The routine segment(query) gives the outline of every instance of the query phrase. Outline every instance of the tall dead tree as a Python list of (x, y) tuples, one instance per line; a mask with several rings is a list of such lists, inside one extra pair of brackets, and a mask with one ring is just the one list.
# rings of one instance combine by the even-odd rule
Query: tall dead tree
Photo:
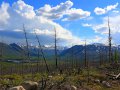
[(25, 37), (26, 43), (27, 54), (27, 58), (30, 62), (30, 58), (29, 47), (27, 35), (24, 24), (23, 25), (23, 29)]
[[(30, 56), (29, 47), (27, 35), (26, 30), (24, 24), (23, 25), (23, 30), (26, 42), (26, 54), (27, 54), (26, 58), (28, 61), (30, 65)], [(30, 73), (31, 71), (33, 75), (32, 68), (32, 66), (30, 69)], [(29, 68), (28, 67), (28, 69), (29, 69)]]
[(86, 39), (85, 42), (85, 67), (87, 70), (87, 84), (89, 84), (90, 80), (90, 64), (89, 57), (87, 57), (87, 48)]
[(102, 54), (101, 47), (99, 47), (99, 52), (98, 50), (99, 54), (99, 63), (101, 67), (102, 64)]
[[(41, 52), (43, 59), (45, 63), (47, 72), (49, 73), (49, 70), (47, 62), (42, 48), (39, 38), (35, 30), (34, 31), (34, 32), (36, 36), (37, 41), (39, 45), (39, 48)], [(40, 52), (38, 52), (38, 53), (40, 57)]]
[(87, 61), (87, 81), (88, 85), (90, 81), (90, 63), (88, 59)]
[(110, 26), (109, 22), (110, 24), (109, 20), (109, 16), (108, 18), (108, 25), (109, 33), (108, 37), (109, 45), (109, 61), (111, 64), (112, 60), (112, 56), (111, 43), (112, 38), (111, 35), (111, 31)]
[(85, 40), (84, 53), (84, 55), (85, 67), (87, 67), (87, 51), (86, 40)]
[(57, 51), (57, 35), (56, 28), (54, 28), (55, 33), (54, 38), (55, 36), (55, 42), (54, 40), (55, 46), (55, 58), (56, 66), (56, 70), (58, 68), (58, 64)]
[(106, 64), (108, 60), (108, 51), (109, 50), (105, 49), (105, 57), (106, 55), (104, 63)]
[(72, 48), (71, 53), (71, 66), (73, 70), (74, 67), (74, 55), (73, 44), (72, 46), (71, 50)]
[(25, 56), (25, 51), (22, 45), (21, 46), (22, 48), (21, 53), (22, 61), (21, 65), (22, 63), (21, 67), (22, 65), (21, 70), (21, 75), (25, 74), (24, 73), (24, 60), (26, 59)]
[[(37, 74), (39, 71), (39, 67), (40, 69), (39, 65), (40, 57), (41, 56), (39, 47), (38, 46), (37, 54), (38, 58), (37, 63)], [(34, 49), (35, 49), (35, 48), (34, 47)]]
[(2, 62), (3, 54), (3, 43), (1, 41), (0, 46), (0, 58)]
[[(3, 40), (0, 45), (1, 45), (0, 48), (0, 61), (1, 63), (3, 59)], [(0, 65), (0, 70), (1, 76), (3, 74), (2, 65), (2, 63)]]

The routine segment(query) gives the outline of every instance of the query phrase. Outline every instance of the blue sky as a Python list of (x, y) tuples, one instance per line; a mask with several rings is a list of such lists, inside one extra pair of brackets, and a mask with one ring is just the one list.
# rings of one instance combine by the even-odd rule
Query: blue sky
[(119, 41), (118, 37), (120, 33), (119, 27), (120, 7), (119, 2), (120, 4), (120, 0), (1, 0), (0, 3), (0, 13), (2, 13), (0, 16), (0, 30), (1, 34), (0, 35), (3, 37), (8, 38), (6, 42), (8, 41), (10, 42), (14, 41), (19, 42), (19, 43), (23, 41), (21, 37), (23, 37), (21, 33), (22, 29), (22, 23), (24, 23), (26, 27), (30, 39), (30, 43), (34, 43), (35, 41), (34, 40), (33, 29), (35, 29), (39, 36), (43, 44), (51, 45), (53, 41), (53, 30), (55, 26), (59, 34), (58, 35), (58, 39), (59, 37), (61, 43), (65, 45), (70, 45), (70, 43), (77, 44), (83, 44), (85, 39), (87, 39), (88, 43), (103, 43), (107, 44), (107, 20), (108, 14), (109, 14), (113, 40), (111, 41), (115, 44), (120, 44)]

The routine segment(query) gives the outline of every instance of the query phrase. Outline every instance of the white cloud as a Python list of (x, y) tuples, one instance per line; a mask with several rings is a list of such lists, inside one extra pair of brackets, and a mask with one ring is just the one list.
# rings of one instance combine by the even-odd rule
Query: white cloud
[(73, 5), (73, 1), (72, 3), (70, 0), (66, 1), (65, 3), (61, 3), (58, 5), (54, 7), (51, 7), (51, 6), (47, 4), (43, 7), (42, 7), (37, 10), (36, 11), (37, 15), (43, 16), (49, 19), (57, 19), (62, 18), (66, 11), (70, 9)]
[(116, 9), (116, 7), (120, 4), (116, 3), (115, 5), (110, 5), (106, 7), (106, 10), (109, 11), (115, 9)]
[[(55, 19), (59, 19), (63, 17), (62, 21), (63, 19), (63, 21), (67, 21), (81, 19), (85, 18), (89, 16), (90, 16), (90, 12), (82, 10), (83, 9), (70, 8), (73, 6), (73, 2), (72, 2), (69, 0), (63, 3), (60, 3), (60, 4), (54, 7), (51, 7), (51, 6), (47, 4), (43, 7), (42, 7), (37, 10), (36, 11), (37, 15), (44, 16), (45, 18), (54, 20)], [(64, 18), (65, 15), (67, 18)]]
[(63, 21), (68, 21), (82, 19), (90, 16), (90, 12), (82, 10), (82, 9), (71, 8), (71, 9), (66, 12), (66, 15), (68, 15), (68, 17), (63, 19)]
[(18, 0), (17, 2), (13, 3), (13, 5), (12, 6), (15, 11), (22, 16), (28, 18), (34, 18), (35, 14), (34, 9), (33, 11), (34, 8), (33, 7), (29, 5), (24, 3), (22, 0)]
[(98, 15), (106, 14), (108, 12), (117, 8), (118, 4), (117, 2), (115, 5), (110, 5), (104, 8), (96, 7), (94, 10), (94, 12)]
[[(3, 35), (5, 31), (8, 38), (9, 37), (23, 39), (22, 37), (24, 37), (24, 33), (22, 36), (22, 32), (19, 32), (23, 30), (23, 24), (24, 22), (25, 26), (28, 36), (28, 38), (32, 39), (34, 42), (34, 37), (33, 30), (35, 29), (37, 30), (37, 34), (38, 34), (43, 45), (44, 44), (50, 44), (54, 43), (54, 35), (53, 37), (54, 31), (54, 27), (55, 27), (57, 31), (58, 37), (61, 40), (59, 41), (65, 45), (69, 45), (71, 43), (78, 44), (82, 43), (81, 39), (73, 35), (70, 31), (63, 28), (63, 27), (56, 23), (43, 17), (44, 16), (39, 16), (34, 13), (35, 12), (33, 7), (24, 3), (24, 1), (20, 0), (18, 0), (18, 1), (14, 3), (11, 7), (9, 6), (7, 6), (7, 9), (3, 10), (8, 14), (9, 18), (10, 19), (5, 19), (7, 23), (6, 23), (0, 19), (0, 23), (2, 23), (3, 25), (0, 24), (0, 28), (2, 31), (1, 35)], [(3, 5), (7, 5), (8, 4), (4, 3), (3, 2), (2, 7), (6, 7)], [(4, 17), (2, 18), (7, 18), (5, 17)]]
[(7, 21), (9, 18), (10, 17), (7, 11), (9, 6), (9, 4), (3, 2), (0, 8), (0, 24), (1, 26), (3, 21), (3, 23), (7, 23)]
[(97, 7), (96, 7), (94, 11), (97, 15), (101, 15), (106, 13), (105, 9), (104, 9)]

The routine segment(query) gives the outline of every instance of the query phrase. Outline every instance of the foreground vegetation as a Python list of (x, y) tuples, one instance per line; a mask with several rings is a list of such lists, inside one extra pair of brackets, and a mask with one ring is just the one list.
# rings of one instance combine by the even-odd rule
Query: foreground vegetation
[[(110, 71), (110, 67), (112, 66), (105, 65), (97, 68), (93, 67), (89, 68), (89, 74), (88, 72), (88, 68), (74, 69), (69, 68), (65, 69), (64, 70), (63, 72), (59, 72), (59, 70), (58, 70), (54, 72), (47, 73), (47, 72), (42, 73), (26, 74), (20, 74), (4, 75), (0, 76), (0, 87), (3, 88), (7, 87), (7, 88), (19, 85), (25, 81), (35, 81), (39, 83), (39, 88), (45, 88), (43, 89), (45, 90), (66, 90), (67, 87), (67, 90), (71, 90), (70, 88), (75, 88), (72, 90), (75, 90), (76, 87), (77, 89), (78, 90), (119, 90), (120, 88), (120, 83), (119, 79), (114, 80), (109, 78), (106, 74), (107, 73), (113, 73), (113, 71), (117, 73), (119, 73), (119, 71), (120, 69), (112, 68)], [(107, 85), (102, 82), (108, 82), (106, 83), (110, 85)], [(44, 90), (42, 89), (40, 89), (40, 90)], [(0, 89), (3, 90), (5, 89)]]

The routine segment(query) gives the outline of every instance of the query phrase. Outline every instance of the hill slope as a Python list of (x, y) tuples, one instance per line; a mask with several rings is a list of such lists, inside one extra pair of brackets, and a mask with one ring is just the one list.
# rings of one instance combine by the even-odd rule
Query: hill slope
[[(91, 60), (95, 59), (96, 60), (97, 60), (101, 57), (105, 59), (107, 59), (109, 54), (109, 47), (105, 45), (101, 44), (91, 44), (86, 46), (87, 58)], [(81, 45), (76, 45), (72, 47), (63, 51), (61, 54), (61, 56), (64, 56), (62, 57), (67, 56), (68, 56), (76, 58), (84, 59), (84, 54), (85, 56), (84, 52), (85, 54), (85, 46)], [(112, 47), (112, 51), (114, 54), (115, 49), (118, 49), (118, 53), (120, 53), (120, 48), (114, 47)]]

